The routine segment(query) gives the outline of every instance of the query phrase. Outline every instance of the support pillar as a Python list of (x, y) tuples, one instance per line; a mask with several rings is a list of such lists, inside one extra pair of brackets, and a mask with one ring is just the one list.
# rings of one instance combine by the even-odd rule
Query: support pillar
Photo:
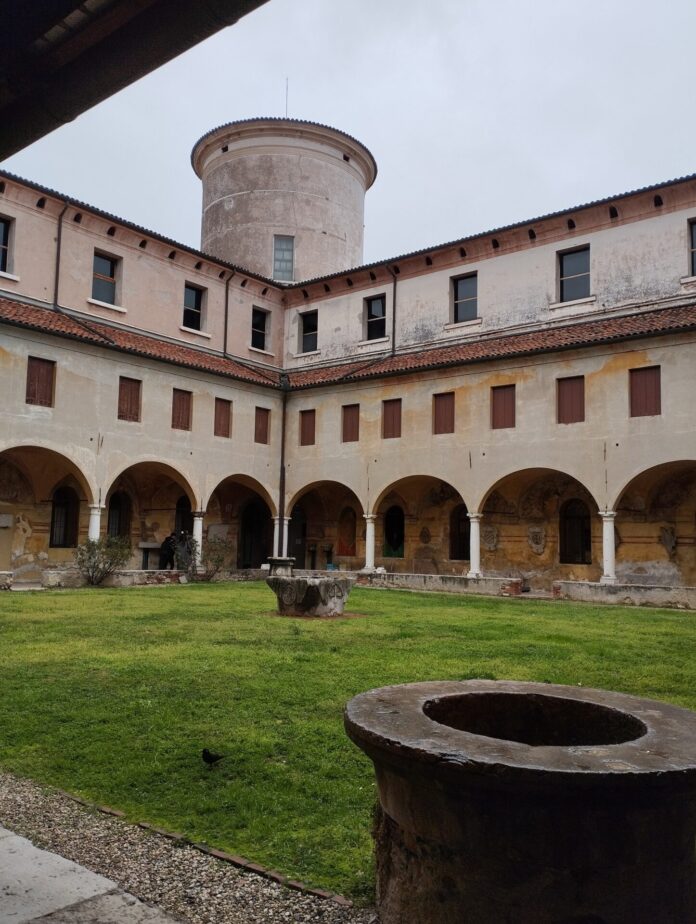
[(467, 574), (467, 578), (479, 578), (483, 575), (481, 573), (480, 554), (480, 522), (482, 518), (482, 514), (478, 513), (469, 513), (468, 516), (470, 520), (470, 568)]
[(203, 535), (203, 523), (204, 511), (195, 511), (193, 514), (193, 538), (195, 542), (195, 565), (197, 569), (201, 566)]
[(101, 528), (101, 513), (104, 508), (100, 505), (89, 505), (89, 511), (88, 540), (99, 541)]
[(603, 573), (600, 579), (600, 583), (607, 584), (612, 584), (616, 583), (615, 563), (615, 511), (600, 511), (603, 528)]
[(375, 525), (376, 515), (363, 515), (366, 522), (365, 553), (365, 564), (362, 570), (367, 572), (371, 572), (375, 570)]
[(281, 518), (276, 516), (277, 517), (273, 517), (273, 557), (276, 558), (280, 557), (280, 550), (279, 546), (280, 540), (280, 522)]
[(282, 545), (280, 555), (280, 557), (288, 557), (288, 532), (290, 517), (282, 517)]

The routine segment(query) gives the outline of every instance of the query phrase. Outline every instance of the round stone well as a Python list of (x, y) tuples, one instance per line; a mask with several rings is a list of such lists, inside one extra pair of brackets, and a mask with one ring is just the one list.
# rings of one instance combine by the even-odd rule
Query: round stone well
[(607, 691), (533, 683), (476, 680), (459, 682), (430, 682), (380, 688), (354, 697), (345, 708), (346, 733), (374, 762), (380, 801), (375, 830), (378, 908), (382, 924), (440, 924), (451, 921), (484, 924), (692, 924), (696, 921), (696, 713), (661, 703)]

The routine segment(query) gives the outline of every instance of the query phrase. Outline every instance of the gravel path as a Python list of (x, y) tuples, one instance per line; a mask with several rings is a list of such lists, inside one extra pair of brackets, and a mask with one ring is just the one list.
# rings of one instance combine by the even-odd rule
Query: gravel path
[(293, 924), (376, 924), (375, 910), (344, 908), (332, 901), (302, 894), (208, 856), (194, 849), (78, 804), (62, 793), (45, 789), (30, 781), (0, 772), (0, 823), (16, 833), (28, 838), (37, 846), (59, 854), (115, 881), (122, 889), (183, 919), (198, 924), (260, 924), (269, 922)]

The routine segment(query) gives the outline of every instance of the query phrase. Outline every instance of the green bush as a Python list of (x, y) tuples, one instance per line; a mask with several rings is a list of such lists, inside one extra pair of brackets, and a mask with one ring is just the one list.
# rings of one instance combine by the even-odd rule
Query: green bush
[(131, 556), (131, 548), (128, 540), (121, 537), (105, 537), (98, 540), (89, 539), (83, 544), (77, 547), (74, 554), (76, 566), (86, 580), (89, 585), (99, 586), (107, 576), (125, 565)]

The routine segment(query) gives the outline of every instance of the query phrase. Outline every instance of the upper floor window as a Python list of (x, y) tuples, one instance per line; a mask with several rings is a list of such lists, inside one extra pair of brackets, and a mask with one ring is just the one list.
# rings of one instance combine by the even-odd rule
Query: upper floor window
[(656, 416), (661, 414), (661, 383), (660, 366), (655, 366), (629, 370), (630, 404), (630, 417), (647, 416)]
[(377, 296), (370, 297), (365, 299), (365, 322), (364, 339), (369, 340), (374, 340), (386, 337), (386, 296), (382, 294)]
[(696, 221), (691, 222), (689, 227), (690, 247), (690, 276), (696, 276)]
[(294, 237), (282, 235), (274, 235), (273, 272), (273, 278), (277, 280), (286, 281), (292, 281), (294, 277)]
[(492, 429), (510, 428), (515, 428), (515, 384), (491, 387), (491, 425)]
[(141, 418), (141, 381), (126, 377), (119, 377), (119, 384), (118, 407), (118, 419), (133, 422), (139, 422)]
[(52, 407), (54, 403), (55, 361), (29, 356), (27, 366), (26, 396), (25, 400), (27, 404)]
[(299, 352), (304, 353), (316, 351), (318, 347), (318, 311), (310, 311), (300, 314), (300, 335)]
[(454, 433), (455, 427), (455, 399), (454, 392), (433, 395), (433, 434), (439, 434)]
[(300, 411), (300, 446), (315, 445), (315, 433), (316, 413), (314, 409)]
[(0, 272), (10, 273), (10, 241), (12, 225), (12, 220), (5, 218), (0, 218)]
[(557, 422), (561, 424), (568, 424), (585, 421), (585, 387), (584, 376), (575, 376), (573, 377), (561, 378), (557, 380)]
[(231, 434), (232, 420), (232, 401), (216, 397), (214, 411), (214, 435), (219, 437), (230, 438)]
[(590, 297), (590, 247), (586, 246), (575, 250), (559, 254), (559, 301), (564, 302)]
[(348, 442), (359, 441), (359, 416), (360, 404), (351, 404), (342, 406), (342, 442)]
[(192, 424), (192, 392), (175, 388), (173, 389), (172, 406), (172, 421), (171, 425), (173, 429), (191, 430)]
[(202, 319), (204, 295), (205, 290), (186, 283), (184, 291), (184, 300), (183, 319), (182, 326), (194, 330), (199, 331), (203, 329)]
[(254, 442), (262, 444), (268, 444), (270, 432), (270, 409), (259, 407), (255, 407), (255, 429)]
[(382, 436), (384, 439), (397, 438), (401, 438), (401, 399), (390, 399), (382, 402)]
[(116, 305), (116, 278), (118, 263), (118, 259), (95, 251), (94, 255), (93, 266), (92, 298), (108, 304)]
[(474, 273), (452, 279), (452, 293), (453, 301), (452, 322), (457, 323), (474, 320), (478, 317), (477, 308), (477, 273)]
[(251, 336), (251, 347), (264, 351), (267, 351), (267, 323), (269, 313), (262, 309), (254, 307), (252, 311)]

